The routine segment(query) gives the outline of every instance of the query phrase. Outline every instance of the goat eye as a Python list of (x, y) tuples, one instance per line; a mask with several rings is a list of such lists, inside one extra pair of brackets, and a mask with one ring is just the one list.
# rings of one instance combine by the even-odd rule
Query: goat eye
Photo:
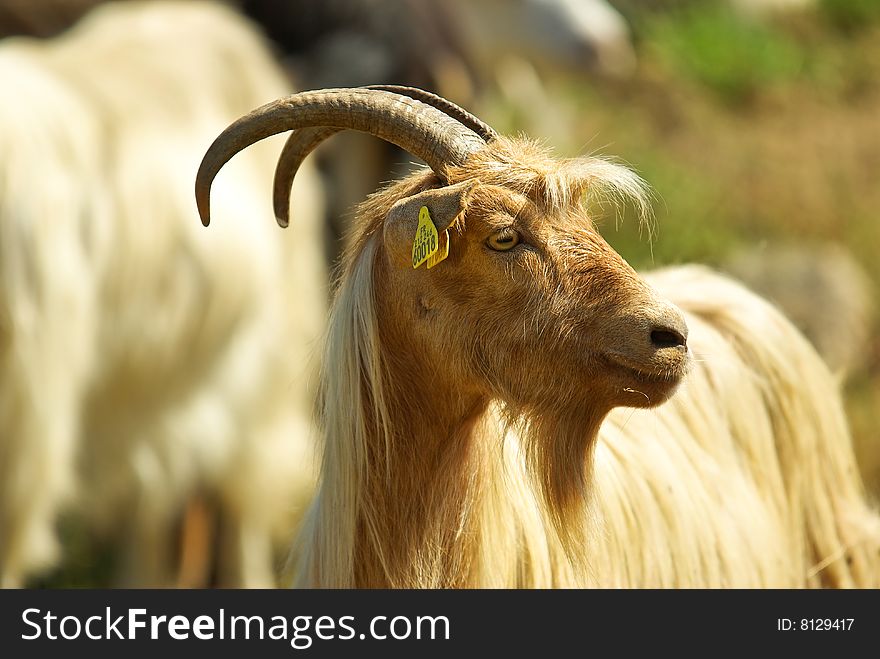
[(488, 247), (496, 251), (508, 251), (520, 243), (520, 236), (516, 231), (509, 229), (505, 229), (490, 236), (487, 241)]

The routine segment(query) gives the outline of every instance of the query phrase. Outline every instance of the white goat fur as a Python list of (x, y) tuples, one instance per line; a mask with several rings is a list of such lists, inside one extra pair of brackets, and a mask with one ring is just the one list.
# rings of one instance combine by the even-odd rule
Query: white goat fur
[(593, 584), (615, 586), (808, 587), (880, 587), (880, 526), (875, 512), (868, 506), (855, 461), (837, 382), (804, 337), (772, 306), (734, 282), (703, 268), (691, 266), (657, 272), (645, 277), (659, 292), (685, 310), (690, 333), (688, 342), (696, 361), (682, 388), (668, 403), (652, 411), (616, 409), (602, 427), (596, 458), (597, 499), (604, 527), (589, 558), (594, 569)]
[(96, 529), (120, 533), (128, 546), (121, 579), (132, 585), (169, 585), (175, 578), (170, 534), (185, 497), (207, 490), (228, 513), (221, 548), (221, 584), (273, 585), (272, 545), (280, 532), (288, 533), (299, 498), (311, 491), (309, 353), (326, 317), (325, 266), (320, 242), (322, 213), (319, 185), (312, 168), (303, 174), (296, 228), (284, 236), (263, 219), (271, 213), (264, 187), (279, 145), (268, 145), (238, 159), (218, 200), (219, 220), (210, 232), (200, 227), (192, 198), (192, 173), (215, 133), (249, 108), (290, 92), (255, 30), (231, 10), (205, 2), (129, 3), (102, 6), (66, 35), (47, 43), (17, 38), (0, 45), (0, 153), (0, 501), (0, 584), (13, 587), (59, 559), (53, 526), (61, 509), (75, 501)]
[[(551, 523), (553, 514), (536, 491), (522, 454), (521, 428), (510, 429), (497, 406), (478, 421), (466, 447), (437, 480), (439, 491), (422, 493), (424, 509), (438, 509), (461, 526), (437, 528), (429, 521), (415, 527), (400, 519), (400, 539), (371, 536), (375, 554), (401, 546), (415, 547), (403, 572), (386, 572), (383, 579), (395, 587), (541, 587), (564, 586), (635, 587), (877, 587), (880, 583), (880, 528), (876, 514), (866, 501), (835, 379), (807, 341), (776, 309), (740, 285), (705, 268), (690, 266), (656, 272), (645, 279), (686, 313), (694, 365), (673, 400), (651, 410), (615, 409), (602, 424), (590, 475), (593, 495), (582, 522), (588, 530), (581, 557), (565, 551)], [(301, 552), (295, 584), (308, 587), (351, 587), (357, 585), (359, 523), (370, 529), (358, 514), (365, 478), (381, 478), (380, 466), (365, 467), (373, 449), (366, 445), (370, 425), (388, 417), (383, 382), (383, 338), (378, 335), (373, 283), (380, 231), (363, 238), (363, 247), (352, 258), (337, 291), (324, 358), (323, 393), (324, 456), (318, 494), (296, 545)], [(362, 212), (379, 214), (418, 187), (414, 178), (376, 194)], [(406, 473), (389, 476), (406, 482)]]

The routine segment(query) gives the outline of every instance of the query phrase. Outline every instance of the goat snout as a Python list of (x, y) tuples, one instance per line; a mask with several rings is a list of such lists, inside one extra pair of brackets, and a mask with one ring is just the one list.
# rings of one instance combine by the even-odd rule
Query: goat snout
[(685, 372), (689, 358), (687, 342), (688, 336), (688, 328), (684, 317), (680, 310), (672, 304), (655, 298), (633, 313), (623, 317), (618, 329), (609, 342), (605, 355), (615, 364), (643, 374), (660, 375), (664, 377), (679, 376)]

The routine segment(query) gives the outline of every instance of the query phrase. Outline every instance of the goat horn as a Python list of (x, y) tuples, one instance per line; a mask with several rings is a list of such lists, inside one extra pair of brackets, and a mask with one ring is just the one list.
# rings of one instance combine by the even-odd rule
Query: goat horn
[(198, 209), (204, 226), (210, 224), (210, 190), (213, 179), (225, 163), (238, 152), (262, 139), (289, 130), (318, 127), (359, 130), (393, 143), (425, 161), (442, 179), (447, 165), (463, 165), (470, 155), (484, 146), (485, 142), (478, 134), (438, 109), (409, 97), (386, 91), (357, 88), (342, 88), (299, 93), (264, 105), (234, 122), (216, 138), (204, 156), (196, 177), (195, 192)]
[[(340, 128), (314, 127), (301, 129), (293, 132), (286, 142), (277, 163), (273, 185), (273, 206), (279, 226), (284, 227), (289, 226), (290, 193), (295, 176), (304, 159), (324, 141), (341, 130)], [(463, 108), (440, 96), (418, 88), (398, 85), (371, 85), (363, 88), (390, 92), (415, 99), (440, 110), (476, 133), (487, 142), (497, 138), (497, 132), (487, 124)]]
[(493, 128), (471, 113), (452, 102), (434, 93), (414, 87), (398, 85), (380, 85), (369, 85), (365, 88), (388, 91), (412, 98), (437, 108), (458, 121), (479, 135), (487, 142), (497, 139), (498, 134)]
[(273, 205), (277, 223), (282, 227), (287, 227), (289, 223), (290, 194), (295, 176), (300, 166), (306, 157), (325, 140), (343, 129), (332, 127), (312, 127), (295, 130), (286, 141), (278, 160), (275, 171), (273, 183)]

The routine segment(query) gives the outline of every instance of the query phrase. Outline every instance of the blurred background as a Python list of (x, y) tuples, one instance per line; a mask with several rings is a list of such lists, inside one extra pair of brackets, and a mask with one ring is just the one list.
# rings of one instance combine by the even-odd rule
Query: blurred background
[[(637, 270), (697, 261), (730, 272), (778, 304), (814, 343), (841, 382), (863, 476), (873, 497), (880, 495), (880, 339), (877, 302), (880, 279), (880, 3), (875, 0), (232, 0), (226, 2), (194, 1), (198, 5), (222, 5), (254, 29), (290, 90), (383, 83), (411, 85), (431, 90), (467, 108), (502, 133), (524, 133), (549, 143), (560, 156), (603, 154), (633, 167), (654, 189), (655, 226), (645, 229), (624, 211), (596, 208), (604, 236)], [(413, 158), (382, 142), (356, 134), (340, 134), (315, 153), (323, 202), (321, 247), (328, 268), (336, 261), (352, 206), (381, 184), (411, 170)], [(25, 576), (25, 586), (103, 586), (119, 584), (119, 548), (82, 521), (87, 514), (62, 505), (58, 518), (62, 551), (56, 561)], [(0, 0), (0, 50), (17, 35), (44, 40), (58, 39), (100, 3), (94, 0)], [(175, 560), (202, 563), (191, 580), (177, 578), (159, 585), (214, 585), (210, 540), (223, 523), (192, 487), (178, 503), (172, 537)], [(204, 67), (226, 67), (227, 60), (204, 60)], [(294, 191), (292, 230), (296, 231), (298, 194)], [(274, 549), (274, 566), (283, 565), (283, 548)], [(12, 460), (13, 451), (3, 451), (0, 426), (0, 460)], [(0, 125), (0, 133), (17, 130), (15, 126)], [(263, 188), (268, 201), (270, 177)]]

